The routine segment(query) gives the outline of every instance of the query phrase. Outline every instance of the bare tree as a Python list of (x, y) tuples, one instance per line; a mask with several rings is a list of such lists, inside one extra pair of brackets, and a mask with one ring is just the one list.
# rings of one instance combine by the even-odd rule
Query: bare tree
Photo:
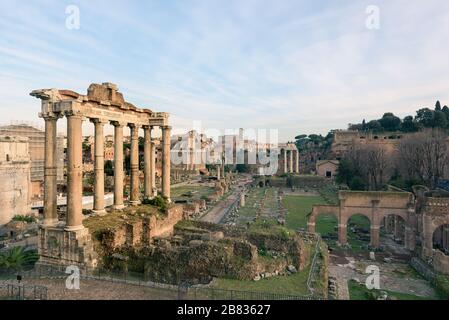
[(410, 135), (406, 137), (399, 143), (398, 150), (398, 161), (397, 165), (401, 172), (409, 179), (419, 179), (427, 186), (431, 188), (435, 188), (438, 182), (443, 176), (448, 163), (448, 148), (446, 140), (446, 135), (438, 128), (429, 130)]

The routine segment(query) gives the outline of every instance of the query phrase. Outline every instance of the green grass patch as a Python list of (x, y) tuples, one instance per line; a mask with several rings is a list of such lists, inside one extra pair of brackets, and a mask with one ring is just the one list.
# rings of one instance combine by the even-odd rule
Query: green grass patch
[(424, 297), (411, 294), (390, 291), (388, 290), (381, 290), (373, 289), (371, 290), (367, 289), (365, 285), (359, 284), (353, 280), (349, 280), (348, 283), (349, 294), (351, 300), (375, 300), (380, 295), (381, 291), (385, 291), (389, 297), (398, 300), (435, 300), (434, 298), (428, 297)]
[(209, 196), (215, 193), (214, 187), (195, 185), (188, 185), (186, 186), (171, 187), (171, 198), (174, 200), (198, 200)]
[(320, 196), (295, 196), (287, 195), (282, 199), (284, 207), (289, 211), (286, 218), (286, 226), (291, 229), (295, 229), (296, 230), (300, 228), (307, 228), (308, 215), (312, 210), (313, 205), (318, 204), (326, 204), (326, 201)]

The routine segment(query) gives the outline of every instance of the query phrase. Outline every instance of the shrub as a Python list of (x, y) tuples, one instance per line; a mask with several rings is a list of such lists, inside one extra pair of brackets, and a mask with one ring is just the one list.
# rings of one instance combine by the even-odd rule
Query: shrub
[(21, 215), (16, 215), (11, 219), (14, 221), (23, 221), (28, 223), (32, 223), (36, 221), (36, 220), (33, 216)]
[(156, 196), (155, 198), (151, 199), (144, 199), (142, 203), (152, 205), (157, 207), (164, 211), (168, 208), (168, 203), (166, 199), (160, 196)]

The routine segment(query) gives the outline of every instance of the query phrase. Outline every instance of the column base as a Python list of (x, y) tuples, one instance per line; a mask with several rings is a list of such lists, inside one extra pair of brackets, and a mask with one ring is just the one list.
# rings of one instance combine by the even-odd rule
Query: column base
[(99, 210), (94, 210), (96, 209), (90, 211), (92, 212), (92, 213), (99, 216), (103, 216), (107, 214), (107, 211), (105, 209)]
[(125, 206), (124, 204), (119, 204), (121, 205), (114, 205), (111, 207), (115, 210), (122, 210), (126, 207)]
[(65, 226), (64, 229), (66, 231), (76, 231), (84, 229), (84, 226), (83, 225), (80, 225), (76, 226)]
[(140, 200), (135, 200), (137, 201), (131, 201), (129, 202), (131, 206), (136, 206), (142, 203), (141, 202)]

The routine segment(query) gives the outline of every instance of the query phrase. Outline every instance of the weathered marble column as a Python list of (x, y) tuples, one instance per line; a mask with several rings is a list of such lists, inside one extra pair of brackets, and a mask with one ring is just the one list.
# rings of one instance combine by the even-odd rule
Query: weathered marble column
[(338, 241), (340, 245), (346, 245), (347, 243), (347, 227), (346, 223), (339, 223), (338, 226)]
[(287, 150), (285, 149), (283, 149), (283, 160), (284, 168), (283, 173), (287, 173), (288, 172), (287, 167)]
[(150, 155), (151, 171), (150, 169), (151, 175), (152, 195), (153, 197), (157, 196), (156, 179), (156, 153), (155, 155), (156, 149), (156, 145), (154, 141), (151, 141), (151, 150)]
[(380, 226), (378, 225), (372, 225), (370, 228), (370, 246), (373, 248), (378, 248), (380, 245)]
[(149, 198), (153, 198), (154, 194), (153, 192), (152, 163), (151, 155), (152, 153), (152, 145), (151, 136), (152, 126), (143, 126), (144, 132), (144, 197), (148, 199)]
[(57, 123), (58, 115), (53, 114), (43, 116), (45, 123), (45, 144), (44, 177), (44, 217), (43, 226), (50, 226), (54, 225), (58, 222), (57, 207), (57, 161), (56, 157), (57, 153)]
[(293, 152), (291, 149), (289, 153), (290, 154), (289, 161), (289, 172), (292, 173), (293, 173)]
[(134, 124), (130, 124), (129, 126), (131, 130), (131, 140), (130, 163), (131, 172), (130, 183), (130, 205), (137, 205), (140, 203), (139, 176), (139, 161), (138, 138), (138, 134), (139, 126)]
[(298, 173), (299, 173), (299, 151), (297, 150), (294, 152), (296, 153), (295, 168), (295, 172)]
[(85, 228), (82, 225), (83, 216), (82, 211), (82, 133), (82, 116), (77, 114), (67, 114), (67, 157), (68, 161), (67, 168), (67, 200), (66, 231), (73, 231)]
[(93, 122), (95, 127), (94, 144), (95, 149), (94, 154), (95, 161), (94, 162), (94, 199), (93, 212), (99, 214), (105, 214), (104, 203), (104, 125), (106, 121), (99, 119), (91, 119), (91, 122)]
[(123, 130), (124, 124), (117, 122), (111, 122), (114, 126), (114, 203), (113, 208), (119, 210), (124, 209), (123, 194), (124, 169), (123, 164)]
[(171, 126), (163, 126), (162, 129), (162, 186), (162, 196), (170, 202), (170, 142)]

